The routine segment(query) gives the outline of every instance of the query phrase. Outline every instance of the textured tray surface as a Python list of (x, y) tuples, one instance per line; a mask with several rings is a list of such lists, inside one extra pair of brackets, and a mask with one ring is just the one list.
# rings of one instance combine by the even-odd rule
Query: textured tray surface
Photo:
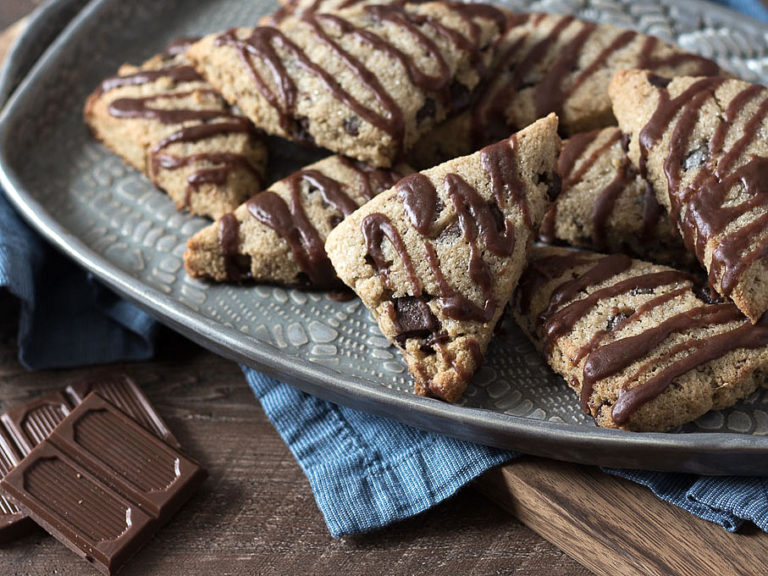
[[(410, 378), (400, 355), (381, 335), (370, 315), (358, 301), (339, 303), (321, 294), (263, 286), (215, 286), (188, 278), (181, 264), (186, 238), (208, 224), (204, 219), (177, 213), (170, 199), (91, 138), (80, 114), (86, 95), (123, 62), (141, 62), (176, 37), (209, 32), (254, 22), (276, 7), (270, 1), (230, 0), (193, 1), (101, 0), (90, 5), (63, 33), (23, 84), (3, 116), (0, 150), (4, 181), (13, 200), (29, 220), (60, 247), (108, 283), (173, 326), (212, 349), (286, 379), (322, 396), (463, 438), (573, 460), (606, 464), (729, 473), (768, 472), (768, 465), (749, 461), (743, 452), (768, 453), (768, 391), (758, 392), (732, 409), (706, 415), (677, 434), (643, 435), (599, 430), (578, 408), (577, 398), (549, 368), (512, 324), (491, 346), (486, 361), (458, 408), (413, 396)], [(768, 76), (768, 36), (762, 26), (702, 2), (574, 1), (533, 2), (527, 9), (574, 13), (584, 18), (637, 28), (714, 59), (748, 80), (765, 81)], [(316, 158), (316, 153), (271, 140), (271, 181)], [(523, 9), (524, 2), (502, 2), (513, 9)]]

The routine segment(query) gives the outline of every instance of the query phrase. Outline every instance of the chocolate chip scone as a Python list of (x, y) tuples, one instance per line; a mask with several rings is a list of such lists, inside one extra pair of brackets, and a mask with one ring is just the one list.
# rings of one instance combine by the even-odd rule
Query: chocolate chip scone
[(299, 170), (254, 196), (231, 213), (227, 214), (189, 239), (184, 257), (186, 268), (190, 276), (218, 281), (239, 281), (245, 279), (284, 285), (297, 285), (322, 289), (341, 287), (323, 246), (330, 231), (360, 206), (384, 190), (389, 188), (401, 177), (412, 170), (400, 164), (396, 170), (372, 168), (341, 156), (332, 156)]
[(478, 87), (471, 111), (461, 114), (439, 126), (414, 148), (414, 158), (408, 159), (418, 168), (458, 153), (468, 153), (552, 112), (559, 115), (561, 135), (568, 136), (616, 124), (607, 90), (614, 71), (630, 68), (648, 69), (665, 76), (695, 75), (708, 76), (722, 73), (716, 63), (650, 36), (608, 25), (584, 21), (569, 15), (533, 13), (518, 15), (510, 20), (509, 28), (500, 39), (493, 65), (485, 81)]
[(354, 213), (329, 235), (325, 248), (340, 278), (362, 298), (377, 320), (384, 335), (402, 350), (415, 383), (415, 392), (456, 402), (482, 361), (494, 327), (510, 297), (522, 270), (534, 231), (548, 207), (548, 189), (554, 181), (559, 142), (556, 118), (553, 114), (504, 141), (488, 147), (475, 154), (453, 160), (426, 171), (408, 176)]
[(241, 28), (206, 37), (187, 51), (201, 72), (231, 103), (236, 104), (255, 124), (270, 133), (323, 147), (376, 166), (389, 166), (422, 135), (458, 107), (468, 105), (468, 98), (491, 59), (494, 45), (505, 23), (505, 14), (489, 5), (435, 2), (421, 5), (392, 6), (362, 6), (329, 14), (306, 13), (283, 21), (274, 27)]
[(333, 12), (350, 8), (369, 5), (393, 5), (402, 6), (408, 3), (419, 3), (417, 2), (408, 2), (405, 0), (288, 0), (282, 1), (279, 9), (273, 13), (263, 18), (259, 21), (259, 25), (274, 25), (278, 24), (290, 16), (302, 14), (306, 12), (321, 13)]
[(623, 254), (605, 255), (563, 248), (535, 246), (516, 291), (512, 309), (517, 322), (558, 373), (580, 394), (581, 406), (601, 426), (640, 431), (664, 431), (694, 419), (712, 409), (723, 409), (750, 394), (764, 383), (764, 373), (768, 366), (768, 321), (753, 325), (732, 303), (714, 300), (709, 292), (696, 288), (694, 276), (670, 268), (634, 260)]
[(768, 140), (765, 136), (768, 126), (768, 88), (733, 79), (680, 77), (669, 82), (647, 72), (628, 71), (617, 74), (611, 86), (614, 108), (623, 131), (631, 135), (629, 156), (653, 185), (660, 202), (666, 206), (686, 245), (708, 272), (710, 285), (723, 296), (729, 297), (755, 323), (768, 309)]
[(185, 208), (194, 213), (215, 218), (231, 211), (261, 187), (266, 167), (267, 150), (263, 137), (245, 117), (235, 114), (227, 104), (195, 70), (183, 54), (192, 41), (184, 39), (171, 45), (167, 51), (150, 59), (139, 67), (123, 65), (116, 76), (105, 80), (86, 102), (84, 116), (94, 135), (129, 164), (148, 176), (156, 186), (166, 191), (180, 209)]
[(562, 185), (561, 191), (544, 219), (540, 231), (541, 238), (547, 242), (564, 242), (571, 245), (607, 252), (626, 252), (652, 261), (679, 266), (690, 267), (695, 264), (664, 209), (660, 206), (651, 187), (630, 162), (626, 149), (628, 142), (617, 126), (576, 135), (564, 143), (557, 163)]

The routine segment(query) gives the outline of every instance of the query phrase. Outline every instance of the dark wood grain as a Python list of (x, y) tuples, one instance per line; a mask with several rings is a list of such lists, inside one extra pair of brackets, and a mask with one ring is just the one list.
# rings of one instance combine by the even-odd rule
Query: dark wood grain
[[(335, 540), (330, 537), (303, 473), (257, 403), (238, 367), (168, 332), (162, 337), (160, 354), (155, 361), (124, 366), (125, 371), (139, 383), (188, 453), (203, 462), (211, 475), (199, 494), (127, 565), (121, 576), (156, 574), (180, 575), (312, 574), (326, 575), (353, 574), (525, 574), (535, 576), (586, 575), (590, 572), (472, 489), (463, 490), (453, 499), (420, 516), (371, 534)], [(57, 387), (66, 379), (95, 369), (28, 372), (16, 362), (16, 303), (0, 290), (0, 410)], [(96, 575), (96, 571), (42, 532), (0, 549), (0, 575)]]
[(749, 575), (766, 574), (765, 559), (768, 555), (768, 535), (753, 528), (734, 534), (657, 499), (649, 490), (631, 482), (606, 475), (596, 468), (526, 457), (515, 464), (487, 473), (478, 485), (481, 489), (523, 522), (601, 576), (688, 576), (710, 574), (732, 574)]

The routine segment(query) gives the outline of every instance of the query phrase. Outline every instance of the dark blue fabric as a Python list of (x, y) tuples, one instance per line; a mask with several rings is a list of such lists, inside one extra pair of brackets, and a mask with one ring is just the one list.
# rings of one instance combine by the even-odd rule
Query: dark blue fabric
[[(368, 531), (421, 512), (455, 493), (460, 487), (490, 467), (515, 459), (516, 454), (431, 434), (381, 418), (322, 401), (245, 367), (246, 377), (267, 414), (296, 457), (307, 477), (333, 536)], [(20, 299), (22, 308), (19, 333), (20, 360), (29, 368), (51, 368), (149, 358), (153, 354), (157, 324), (145, 313), (114, 295), (55, 252), (19, 220), (0, 191), (0, 285)], [(649, 487), (659, 498), (733, 531), (749, 520), (768, 532), (768, 478), (716, 478), (647, 472), (606, 470)], [(732, 0), (720, 2), (768, 22), (768, 13), (758, 1)]]
[(5, 287), (22, 302), (18, 340), (20, 362), (29, 369), (40, 369), (147, 359), (153, 355), (157, 324), (149, 315), (117, 297), (52, 249), (17, 217), (5, 198), (0, 192), (0, 288)]

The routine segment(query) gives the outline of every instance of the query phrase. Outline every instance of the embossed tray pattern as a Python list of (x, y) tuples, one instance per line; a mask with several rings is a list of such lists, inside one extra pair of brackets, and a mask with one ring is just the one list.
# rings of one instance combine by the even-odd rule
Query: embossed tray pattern
[[(608, 465), (716, 473), (768, 473), (768, 428), (768, 391), (758, 392), (730, 410), (711, 413), (673, 434), (636, 434), (599, 429), (579, 410), (577, 399), (510, 322), (489, 349), (486, 361), (458, 407), (414, 396), (408, 372), (399, 354), (381, 335), (370, 315), (358, 301), (339, 303), (322, 294), (264, 286), (213, 286), (187, 277), (182, 261), (186, 238), (208, 224), (204, 219), (176, 212), (171, 200), (91, 138), (80, 116), (86, 95), (123, 62), (140, 62), (177, 36), (199, 34), (254, 22), (277, 6), (271, 2), (250, 0), (168, 0), (100, 0), (92, 3), (67, 27), (24, 82), (2, 116), (0, 151), (3, 184), (26, 218), (64, 251), (120, 292), (178, 330), (219, 353), (258, 368), (323, 397), (465, 439), (570, 460)], [(510, 8), (574, 13), (584, 18), (637, 28), (714, 59), (746, 79), (764, 82), (768, 76), (768, 37), (764, 26), (703, 2), (640, 2), (636, 0), (544, 1), (529, 3), (507, 0), (501, 3)], [(318, 154), (272, 139), (271, 181), (316, 158)]]

